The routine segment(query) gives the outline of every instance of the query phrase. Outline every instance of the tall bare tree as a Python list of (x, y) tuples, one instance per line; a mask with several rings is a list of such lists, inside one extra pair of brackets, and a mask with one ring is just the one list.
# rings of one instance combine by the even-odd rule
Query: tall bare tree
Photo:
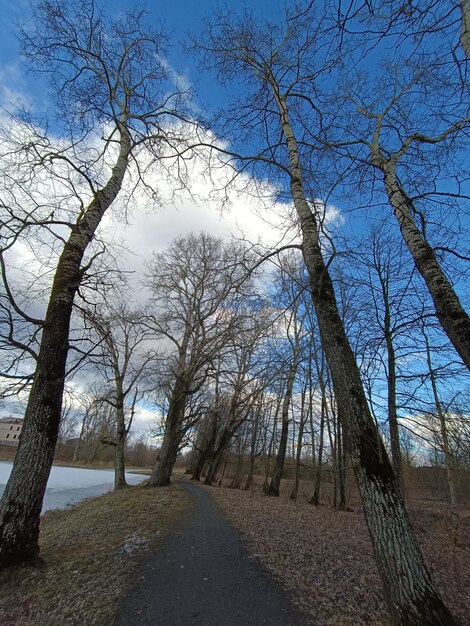
[(238, 244), (227, 243), (205, 233), (177, 238), (166, 252), (156, 254), (150, 268), (148, 282), (152, 291), (151, 312), (146, 318), (148, 327), (160, 338), (169, 344), (170, 390), (162, 444), (150, 480), (151, 486), (161, 486), (169, 483), (173, 466), (183, 438), (191, 424), (185, 412), (188, 398), (198, 392), (207, 381), (215, 357), (220, 356), (243, 328), (243, 321), (249, 311), (246, 307), (250, 287), (246, 274), (247, 252)]
[[(468, 105), (470, 94), (468, 77), (469, 65), (468, 50), (462, 55), (468, 41), (468, 2), (426, 0), (422, 3), (403, 3), (393, 0), (386, 3), (349, 3), (356, 8), (342, 23), (357, 26), (362, 34), (355, 39), (368, 65), (363, 67), (359, 59), (357, 74), (345, 65), (343, 77), (337, 79), (341, 86), (341, 94), (335, 94), (339, 103), (337, 133), (328, 134), (330, 148), (336, 146), (341, 154), (348, 154), (360, 172), (355, 181), (365, 179), (364, 162), (370, 163), (373, 178), (378, 177), (397, 222), (403, 239), (430, 294), (440, 323), (463, 362), (470, 370), (470, 318), (452, 278), (459, 273), (447, 271), (451, 266), (469, 260), (458, 249), (459, 240), (454, 231), (461, 229), (460, 215), (469, 197), (466, 178), (470, 116)], [(379, 66), (367, 56), (371, 46), (385, 36), (393, 45), (393, 52), (382, 51)], [(348, 102), (355, 104), (355, 113), (349, 111)], [(376, 67), (365, 76), (363, 69)], [(457, 42), (460, 30), (462, 50)], [(367, 192), (371, 191), (370, 176)]]
[[(24, 55), (30, 68), (48, 77), (56, 106), (55, 125), (61, 138), (56, 141), (42, 132), (37, 124), (19, 125), (15, 119), (5, 137), (2, 201), (1, 269), (8, 305), (6, 317), (11, 329), (11, 344), (15, 345), (13, 320), (34, 326), (33, 337), (38, 350), (18, 341), (15, 346), (34, 360), (34, 371), (22, 434), (14, 466), (0, 504), (0, 567), (31, 560), (38, 556), (39, 517), (58, 433), (69, 343), (69, 332), (74, 300), (99, 250), (93, 246), (101, 220), (121, 192), (130, 164), (136, 164), (132, 189), (141, 182), (144, 171), (137, 166), (138, 153), (145, 152), (146, 164), (157, 158), (177, 140), (174, 123), (165, 129), (166, 123), (176, 119), (181, 102), (178, 92), (172, 93), (166, 81), (166, 66), (159, 61), (164, 53), (165, 36), (148, 25), (144, 12), (135, 9), (107, 21), (93, 0), (68, 3), (58, 0), (53, 2), (39, 1), (33, 5), (33, 21), (21, 33)], [(46, 287), (47, 297), (44, 317), (32, 314), (19, 304), (7, 273), (7, 265), (17, 245), (29, 240), (36, 232), (49, 247), (51, 284)], [(60, 197), (60, 202), (54, 201), (54, 190)]]
[(247, 14), (239, 21), (226, 12), (220, 12), (212, 21), (205, 33), (205, 40), (198, 44), (208, 65), (214, 67), (223, 80), (234, 80), (241, 75), (252, 90), (231, 111), (233, 121), (237, 111), (237, 122), (260, 148), (257, 154), (233, 157), (246, 168), (249, 162), (260, 174), (259, 166), (288, 191), (297, 214), (302, 237), (302, 249), (310, 280), (311, 293), (322, 341), (332, 378), (340, 421), (342, 425), (346, 444), (359, 486), (367, 522), (392, 621), (396, 624), (453, 624), (454, 620), (437, 592), (425, 563), (409, 520), (392, 467), (368, 406), (359, 371), (339, 313), (333, 284), (322, 246), (322, 223), (324, 214), (315, 189), (310, 190), (309, 183), (314, 181), (313, 165), (315, 152), (311, 150), (315, 129), (322, 130), (322, 115), (316, 104), (321, 81), (337, 60), (330, 55), (332, 41), (327, 46), (321, 19), (312, 24), (311, 17), (287, 20), (286, 25), (260, 24)]
[(302, 340), (304, 333), (303, 322), (306, 316), (306, 311), (302, 307), (301, 291), (303, 287), (299, 279), (301, 272), (298, 262), (292, 257), (283, 259), (279, 279), (280, 285), (276, 300), (288, 301), (288, 308), (286, 312), (286, 322), (287, 348), (284, 352), (283, 358), (287, 365), (285, 369), (287, 373), (287, 377), (281, 411), (281, 431), (279, 445), (268, 494), (278, 497), (287, 448), (287, 440), (289, 431), (291, 404), (297, 372), (302, 359)]
[(223, 460), (224, 455), (229, 448), (235, 435), (243, 425), (257, 414), (262, 399), (263, 393), (270, 381), (270, 377), (266, 375), (266, 367), (263, 360), (259, 358), (259, 343), (265, 338), (270, 317), (265, 318), (259, 314), (255, 314), (243, 332), (234, 337), (228, 345), (228, 358), (225, 365), (225, 374), (221, 383), (216, 409), (219, 418), (216, 438), (204, 482), (209, 485), (213, 484)]

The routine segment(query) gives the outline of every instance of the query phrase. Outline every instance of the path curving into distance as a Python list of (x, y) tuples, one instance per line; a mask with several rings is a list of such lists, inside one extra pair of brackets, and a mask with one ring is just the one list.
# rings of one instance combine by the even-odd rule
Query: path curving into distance
[(309, 623), (290, 603), (287, 593), (281, 586), (260, 564), (250, 557), (237, 532), (228, 523), (224, 516), (216, 507), (209, 493), (195, 483), (182, 481), (182, 486), (192, 495), (193, 507), (187, 518), (178, 524), (174, 531), (168, 535), (159, 549), (143, 564), (137, 584), (123, 601), (121, 609), (113, 623), (118, 626), (240, 626), (249, 625), (300, 626)]

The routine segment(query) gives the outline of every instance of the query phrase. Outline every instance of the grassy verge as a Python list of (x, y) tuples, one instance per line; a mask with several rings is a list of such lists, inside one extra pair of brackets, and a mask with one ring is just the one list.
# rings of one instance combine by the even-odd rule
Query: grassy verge
[(42, 519), (40, 541), (42, 563), (38, 566), (20, 566), (0, 573), (0, 622), (2, 626), (19, 625), (37, 626), (70, 625), (105, 625), (111, 623), (125, 592), (139, 576), (138, 567), (142, 558), (155, 548), (172, 525), (190, 510), (190, 496), (177, 485), (164, 488), (153, 489), (137, 486), (111, 493), (79, 504), (69, 510), (48, 512)]

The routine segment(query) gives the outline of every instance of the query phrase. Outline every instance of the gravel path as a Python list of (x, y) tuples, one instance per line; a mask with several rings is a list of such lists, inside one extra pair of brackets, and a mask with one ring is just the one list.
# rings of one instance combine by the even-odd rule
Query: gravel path
[(184, 481), (182, 485), (192, 495), (194, 506), (188, 518), (180, 524), (159, 549), (143, 566), (138, 583), (123, 602), (121, 610), (114, 624), (118, 626), (181, 626), (191, 625), (212, 626), (253, 625), (300, 626), (308, 622), (290, 604), (287, 594), (277, 581), (249, 556), (238, 535), (215, 506), (209, 493), (195, 484)]

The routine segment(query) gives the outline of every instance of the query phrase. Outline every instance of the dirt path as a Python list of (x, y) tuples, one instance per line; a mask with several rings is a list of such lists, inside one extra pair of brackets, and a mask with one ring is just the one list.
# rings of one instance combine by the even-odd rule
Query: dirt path
[(284, 589), (254, 560), (250, 558), (237, 533), (227, 522), (223, 515), (215, 506), (209, 493), (195, 484), (184, 481), (182, 485), (191, 494), (194, 504), (192, 512), (165, 541), (161, 548), (144, 564), (137, 584), (124, 601), (115, 623), (119, 626), (163, 625), (168, 626), (198, 625), (211, 626), (253, 625), (300, 626), (308, 622), (292, 606)]

